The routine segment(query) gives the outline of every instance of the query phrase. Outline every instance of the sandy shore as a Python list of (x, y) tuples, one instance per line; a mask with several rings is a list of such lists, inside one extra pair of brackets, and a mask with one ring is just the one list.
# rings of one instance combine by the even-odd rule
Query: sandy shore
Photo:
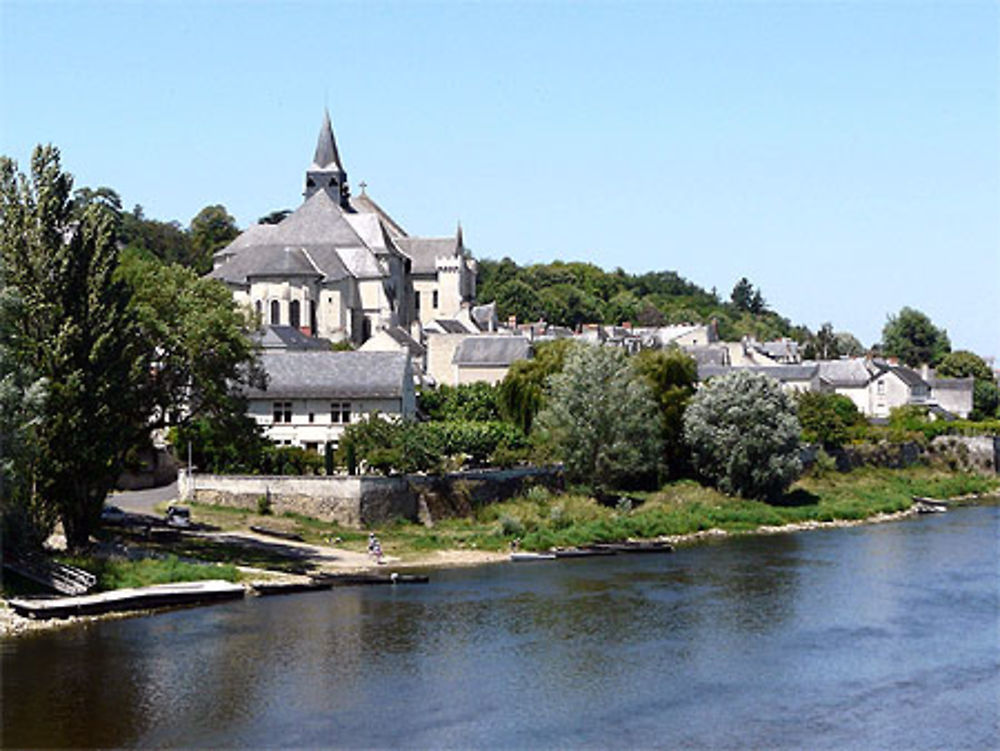
[[(463, 550), (433, 551), (403, 558), (385, 556), (381, 565), (377, 564), (367, 554), (343, 550), (335, 547), (283, 542), (301, 549), (319, 573), (349, 573), (378, 572), (396, 569), (416, 569), (451, 568), (499, 563), (508, 560), (507, 553), (491, 551)], [(840, 528), (897, 521), (915, 516), (917, 512), (914, 507), (897, 513), (876, 515), (862, 520), (813, 521), (777, 526), (762, 526), (750, 532), (730, 533), (720, 529), (711, 529), (684, 535), (665, 536), (658, 539), (674, 545), (690, 545), (709, 540), (749, 534), (782, 534), (819, 529)], [(95, 616), (70, 617), (63, 619), (37, 620), (22, 617), (13, 612), (5, 601), (0, 600), (0, 637), (14, 637), (53, 629), (74, 627), (98, 620), (132, 617), (147, 615), (152, 611), (136, 611)], [(252, 576), (249, 586), (255, 581), (293, 580), (301, 577), (256, 569), (241, 569)], [(267, 541), (263, 536), (240, 532), (240, 536)]]

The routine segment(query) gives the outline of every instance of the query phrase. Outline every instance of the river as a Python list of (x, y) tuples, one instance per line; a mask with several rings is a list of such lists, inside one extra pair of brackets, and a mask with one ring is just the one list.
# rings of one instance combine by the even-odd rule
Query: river
[(430, 585), (358, 588), (258, 599), (86, 625), (2, 642), (2, 746), (484, 748), (996, 748), (1000, 734), (1000, 506), (981, 506), (890, 524), (726, 540), (657, 555), (498, 565), (433, 573)]

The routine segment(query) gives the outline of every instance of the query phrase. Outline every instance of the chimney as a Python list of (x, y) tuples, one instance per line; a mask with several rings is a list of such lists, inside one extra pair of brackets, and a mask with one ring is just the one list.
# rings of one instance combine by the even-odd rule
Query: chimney
[(508, 319), (508, 327), (513, 330), (516, 330), (517, 326), (517, 319), (516, 315), (511, 315)]
[(632, 330), (632, 322), (630, 321), (623, 321), (622, 326), (625, 330), (630, 331)]

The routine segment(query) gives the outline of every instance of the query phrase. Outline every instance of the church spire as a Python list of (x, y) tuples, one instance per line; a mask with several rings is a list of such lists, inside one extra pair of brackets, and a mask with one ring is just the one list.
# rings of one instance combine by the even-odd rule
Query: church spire
[(324, 108), (324, 117), (317, 141), (313, 162), (314, 166), (324, 169), (332, 168), (343, 172), (328, 110)]
[(324, 109), (324, 116), (317, 142), (312, 164), (306, 173), (306, 186), (304, 194), (307, 200), (320, 190), (324, 191), (343, 208), (349, 208), (349, 192), (346, 173), (341, 163), (332, 127), (328, 110)]
[(459, 252), (462, 252), (464, 248), (463, 237), (463, 232), (462, 227), (460, 219), (458, 222), (456, 236), (456, 246)]

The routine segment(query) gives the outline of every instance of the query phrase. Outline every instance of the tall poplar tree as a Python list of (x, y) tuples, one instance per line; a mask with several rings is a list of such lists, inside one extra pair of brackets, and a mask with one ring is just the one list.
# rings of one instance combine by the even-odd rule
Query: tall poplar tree
[(37, 147), (32, 155), (30, 175), (21, 174), (12, 160), (0, 157), (0, 243), (6, 284), (15, 288), (27, 314), (9, 322), (21, 344), (18, 350), (19, 365), (45, 380), (47, 389), (34, 432), (38, 473), (34, 476), (35, 492), (41, 501), (59, 513), (70, 548), (86, 547), (90, 531), (97, 527), (103, 502), (121, 469), (125, 452), (140, 439), (144, 420), (139, 384), (149, 375), (151, 363), (128, 305), (130, 297), (126, 284), (115, 279), (118, 257), (116, 234), (119, 218), (112, 206), (97, 201), (75, 216), (71, 195), (73, 178), (61, 169), (59, 151), (51, 146)]

